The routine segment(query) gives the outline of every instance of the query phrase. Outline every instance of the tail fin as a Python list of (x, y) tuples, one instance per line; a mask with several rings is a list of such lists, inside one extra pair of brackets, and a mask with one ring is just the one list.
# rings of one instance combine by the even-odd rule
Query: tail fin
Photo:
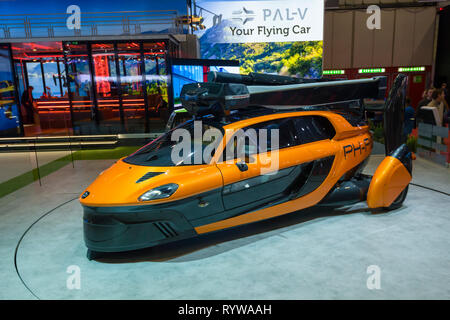
[(404, 143), (406, 142), (406, 137), (403, 130), (404, 124), (404, 111), (406, 100), (406, 96), (407, 76), (403, 74), (399, 74), (396, 78), (392, 87), (389, 93), (388, 99), (386, 101), (384, 111), (384, 124), (385, 146), (386, 155), (390, 154)]
[(408, 186), (412, 178), (412, 155), (405, 143), (406, 139), (403, 128), (404, 126), (404, 112), (406, 97), (407, 75), (399, 74), (394, 82), (385, 105), (384, 116), (384, 124), (385, 146), (386, 157), (378, 167), (371, 181), (367, 195), (367, 203), (370, 208), (385, 208), (392, 209), (400, 206), (406, 197)]

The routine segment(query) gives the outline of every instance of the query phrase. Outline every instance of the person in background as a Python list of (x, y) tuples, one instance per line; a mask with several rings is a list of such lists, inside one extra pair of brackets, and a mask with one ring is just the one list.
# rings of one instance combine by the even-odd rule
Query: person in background
[(51, 88), (47, 86), (44, 88), (46, 88), (45, 92), (44, 92), (42, 97), (45, 99), (51, 99), (52, 97)]
[(448, 98), (448, 94), (447, 83), (443, 82), (445, 83), (442, 83), (441, 88), (444, 92), (446, 100)]
[[(443, 99), (444, 106), (444, 110), (449, 111), (449, 96), (448, 94), (447, 83), (443, 82), (445, 83), (442, 83), (441, 88), (443, 90), (444, 94), (444, 101)], [(446, 118), (445, 116), (444, 118)], [(445, 112), (444, 113), (445, 115)]]
[(435, 89), (433, 92), (432, 96), (432, 100), (427, 106), (438, 108), (437, 109), (439, 117), (437, 125), (442, 126), (443, 124), (443, 120), (445, 112), (446, 113), (444, 101), (445, 99), (445, 94), (443, 90), (441, 89)]
[(21, 103), (26, 113), (25, 119), (27, 124), (31, 124), (34, 123), (34, 101), (33, 97), (32, 92), (34, 88), (33, 86), (29, 86), (23, 93), (21, 99)]
[(423, 98), (418, 104), (417, 109), (419, 109), (423, 106), (427, 106), (432, 100), (432, 96), (434, 89), (435, 88), (431, 87), (425, 91), (422, 96)]
[(411, 134), (413, 129), (415, 126), (415, 109), (412, 107), (410, 98), (408, 96), (406, 99), (406, 105), (404, 113), (404, 135), (407, 137)]

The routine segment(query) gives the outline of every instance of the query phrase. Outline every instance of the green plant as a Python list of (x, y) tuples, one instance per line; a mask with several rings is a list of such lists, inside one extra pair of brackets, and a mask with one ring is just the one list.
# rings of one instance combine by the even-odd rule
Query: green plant
[(377, 125), (375, 124), (370, 120), (368, 121), (370, 130), (373, 132), (373, 140), (382, 144), (384, 144), (385, 143), (384, 138), (384, 129), (382, 124), (381, 123)]
[(406, 145), (408, 146), (409, 150), (415, 153), (417, 152), (418, 142), (418, 140), (416, 136), (410, 135), (407, 140)]
[(220, 43), (206, 43), (201, 41), (202, 58), (211, 59), (239, 59), (241, 63), (240, 70), (241, 74), (247, 74), (251, 72), (276, 73), (286, 75), (295, 75), (309, 77), (319, 77), (322, 70), (323, 41), (291, 42), (255, 43), (234, 43), (230, 44)]

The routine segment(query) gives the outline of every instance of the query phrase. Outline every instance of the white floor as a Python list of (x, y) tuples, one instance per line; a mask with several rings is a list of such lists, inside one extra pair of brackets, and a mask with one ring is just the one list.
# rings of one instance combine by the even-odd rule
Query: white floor
[[(372, 214), (362, 203), (339, 212), (310, 213), (302, 211), (266, 221), (189, 240), (127, 254), (115, 254), (97, 261), (87, 261), (83, 240), (82, 211), (76, 197), (103, 170), (114, 161), (75, 161), (75, 169), (68, 165), (44, 178), (42, 187), (34, 183), (0, 199), (0, 299), (35, 299), (21, 282), (14, 269), (14, 253), (17, 243), (26, 229), (46, 212), (53, 209), (51, 213), (35, 223), (23, 239), (18, 250), (17, 265), (23, 280), (30, 290), (40, 299), (450, 299), (450, 196), (412, 185), (402, 208), (386, 213)], [(414, 182), (448, 191), (450, 171), (425, 160), (414, 161)], [(380, 271), (380, 289), (370, 290), (367, 286), (368, 266), (378, 266)], [(67, 271), (70, 266), (79, 267), (81, 286), (79, 290), (69, 290), (66, 283), (70, 275)], [(372, 156), (367, 173), (373, 172), (382, 157)]]
[(60, 158), (70, 154), (70, 151), (38, 151), (37, 153), (33, 152), (22, 152), (0, 153), (0, 183), (4, 182), (10, 179), (30, 171), (37, 168), (37, 163), (41, 166)]

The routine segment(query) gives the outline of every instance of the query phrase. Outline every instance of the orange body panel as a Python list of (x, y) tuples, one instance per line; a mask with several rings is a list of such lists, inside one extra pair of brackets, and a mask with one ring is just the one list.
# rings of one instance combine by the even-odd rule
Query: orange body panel
[[(322, 200), (325, 196), (343, 175), (368, 157), (371, 151), (371, 147), (364, 150), (359, 154), (355, 155), (348, 155), (346, 160), (344, 153), (343, 145), (350, 144), (357, 145), (366, 138), (370, 137), (369, 133), (349, 139), (344, 142), (332, 140), (312, 143), (286, 149), (281, 150), (280, 153), (285, 151), (290, 153), (288, 159), (284, 161), (280, 161), (280, 169), (294, 165), (310, 161), (314, 159), (323, 158), (332, 155), (336, 156), (330, 173), (320, 187), (305, 196), (280, 204), (267, 208), (220, 221), (195, 228), (198, 233), (205, 233), (266, 219), (292, 212), (306, 208), (315, 205)], [(237, 166), (229, 165), (222, 165), (226, 166), (226, 170), (233, 170)], [(230, 171), (229, 180), (230, 183), (234, 181)], [(239, 179), (235, 176), (236, 181), (246, 179), (246, 178)], [(280, 154), (280, 160), (284, 156)], [(222, 171), (225, 168), (220, 167)]]
[[(220, 172), (215, 165), (205, 165), (170, 167), (151, 167), (126, 164), (121, 159), (111, 167), (100, 174), (97, 178), (86, 190), (89, 190), (90, 196), (85, 199), (80, 199), (81, 204), (87, 206), (115, 206), (138, 205), (148, 205), (149, 202), (144, 203), (137, 200), (144, 193), (156, 187), (170, 183), (175, 183), (180, 186), (175, 193), (168, 199), (153, 200), (151, 203), (156, 203), (173, 201), (178, 200), (217, 188), (222, 185), (222, 177)], [(137, 180), (148, 172), (166, 172), (144, 182), (136, 183)]]
[(372, 208), (389, 207), (406, 187), (412, 179), (411, 175), (402, 163), (401, 161), (394, 157), (387, 156), (378, 167), (374, 175), (370, 184), (367, 196), (367, 202), (369, 207)]
[[(195, 228), (197, 233), (205, 233), (270, 218), (312, 206), (321, 201), (324, 197), (344, 174), (357, 166), (369, 156), (372, 150), (372, 141), (368, 126), (354, 127), (340, 115), (332, 112), (322, 111), (295, 112), (274, 114), (252, 118), (232, 123), (223, 127), (225, 131), (225, 135), (209, 165), (198, 165), (163, 167), (150, 167), (127, 164), (121, 159), (98, 176), (96, 180), (86, 189), (91, 194), (85, 199), (79, 199), (83, 206), (106, 207), (137, 205), (149, 205), (159, 203), (165, 203), (182, 199), (221, 187), (225, 185), (250, 178), (261, 174), (263, 168), (271, 165), (263, 165), (261, 159), (262, 155), (254, 155), (255, 161), (248, 164), (249, 170), (242, 173), (235, 164), (239, 160), (235, 159), (230, 164), (219, 161), (227, 143), (232, 137), (236, 130), (261, 122), (282, 118), (315, 115), (326, 117), (334, 126), (336, 133), (335, 138), (305, 144), (275, 151), (279, 161), (279, 169), (295, 166), (307, 162), (331, 156), (335, 157), (331, 170), (321, 186), (312, 192), (302, 197), (264, 209), (244, 214), (217, 222), (200, 226)], [(137, 201), (140, 196), (151, 189), (169, 183), (175, 183), (180, 186), (170, 198), (143, 202)], [(149, 171), (154, 172), (166, 172), (140, 183), (135, 182)]]
[[(279, 150), (279, 164), (281, 169), (318, 159), (334, 155), (335, 159), (330, 173), (321, 186), (314, 191), (300, 198), (267, 208), (194, 228), (200, 234), (223, 229), (270, 218), (312, 206), (320, 202), (343, 175), (363, 161), (370, 155), (372, 148), (372, 140), (367, 126), (361, 127), (353, 127), (340, 115), (330, 112), (314, 112), (307, 112), (272, 115), (240, 121), (226, 127), (227, 131), (224, 138), (225, 143), (229, 141), (236, 130), (253, 124), (278, 118), (313, 115), (320, 115), (328, 118), (335, 128), (336, 134), (333, 139), (315, 142)], [(224, 185), (253, 177), (250, 172), (258, 172), (261, 168), (260, 162), (248, 163), (249, 171), (242, 173), (233, 164), (217, 163), (224, 176)], [(356, 152), (345, 154), (344, 147), (352, 145), (353, 149), (360, 147)], [(217, 161), (217, 154), (213, 160)]]

